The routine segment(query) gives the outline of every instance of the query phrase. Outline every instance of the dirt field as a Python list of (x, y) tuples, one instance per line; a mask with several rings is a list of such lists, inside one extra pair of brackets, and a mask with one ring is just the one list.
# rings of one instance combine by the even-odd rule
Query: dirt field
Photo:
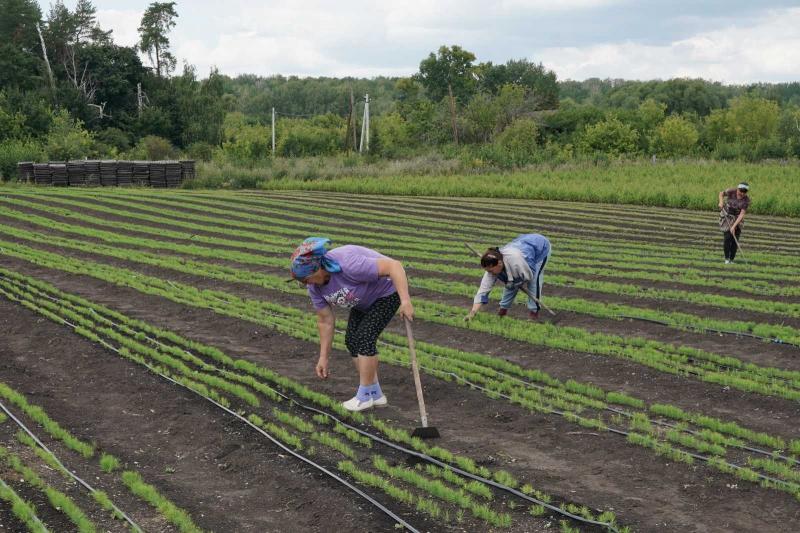
[[(355, 494), (272, 445), (253, 430), (193, 394), (36, 313), (0, 297), (0, 380), (23, 394), (80, 439), (93, 442), (138, 471), (206, 531), (392, 531), (396, 524)], [(582, 427), (562, 417), (535, 411), (427, 373), (423, 378), (431, 421), (443, 434), (438, 444), (493, 470), (502, 469), (558, 500), (616, 513), (618, 522), (636, 531), (797, 531), (800, 506), (795, 494), (764, 488), (701, 463), (685, 464), (630, 443), (619, 434)], [(52, 284), (56, 288), (269, 369), (341, 402), (352, 395), (355, 376), (347, 353), (335, 351), (331, 379), (322, 383), (313, 376), (318, 346), (245, 319), (172, 300), (97, 278), (89, 265), (102, 263), (181, 285), (224, 292), (246, 300), (264, 301), (313, 313), (307, 298), (295, 293), (156, 266), (2, 234), (1, 240), (76, 259), (87, 265), (86, 273), (71, 272), (1, 253), (0, 267)], [(572, 380), (632, 395), (648, 404), (665, 403), (789, 440), (798, 438), (798, 401), (699, 380), (696, 376), (668, 373), (628, 359), (587, 351), (572, 351), (419, 318), (414, 329), (418, 341), (506, 360), (524, 369), (538, 369), (561, 381)], [(799, 371), (798, 348), (788, 345), (561, 310), (555, 328), (573, 327), (592, 332), (695, 348), (764, 367)], [(529, 231), (558, 232), (551, 239), (559, 261), (569, 254), (559, 250), (559, 240), (592, 239), (612, 245), (622, 234), (630, 246), (655, 244), (678, 248), (694, 246), (688, 236), (704, 234), (696, 223), (686, 222), (686, 231), (671, 230), (652, 236), (648, 219), (622, 212), (597, 234), (581, 229), (564, 229), (572, 214), (528, 223)], [(575, 298), (692, 314), (704, 318), (774, 324), (800, 328), (800, 317), (663, 299), (596, 292), (548, 282), (545, 273), (545, 298)], [(413, 387), (407, 367), (383, 363), (380, 379), (391, 405), (375, 414), (409, 430), (419, 424)], [(682, 284), (678, 268), (674, 279), (665, 281), (575, 273), (574, 279), (636, 284), (649, 287), (799, 304), (798, 296), (755, 295), (738, 292), (735, 278), (726, 278), (715, 287)], [(481, 224), (481, 218), (456, 211), (458, 202), (429, 201), (416, 204), (430, 218), (454, 224), (452, 241), (441, 243), (444, 250), (456, 249), (462, 240), (485, 243), (494, 240), (458, 223)], [(77, 212), (106, 219), (106, 231), (179, 244), (185, 240), (116, 228), (116, 223), (134, 223), (160, 230), (189, 231), (195, 236), (221, 237), (224, 230), (209, 225), (206, 231), (75, 206)], [(2, 226), (77, 240), (64, 226), (102, 229), (96, 224), (18, 204), (15, 212), (49, 217), (51, 228), (0, 213)], [(353, 229), (370, 231), (370, 220), (350, 217), (338, 200), (386, 211), (390, 200), (319, 196), (315, 201), (341, 211), (339, 227), (323, 221), (308, 221), (307, 235)], [(493, 529), (470, 518), (445, 524), (376, 492), (374, 496), (422, 531)], [(147, 531), (172, 531), (178, 528), (115, 484), (105, 488)], [(248, 209), (302, 225), (305, 212), (257, 203), (270, 195), (242, 195), (240, 208), (214, 217), (232, 223), (246, 220)], [(745, 229), (742, 245), (755, 256), (747, 272), (758, 271), (761, 256), (770, 250), (769, 220), (761, 218)], [(559, 528), (559, 516), (529, 517), (509, 506), (515, 522), (507, 531), (545, 531)], [(421, 215), (398, 207), (375, 221), (393, 225), (398, 236), (414, 237), (414, 223), (402, 218)], [(470, 298), (414, 287), (412, 298), (468, 308)], [(285, 268), (240, 263), (221, 257), (207, 262), (266, 275), (285, 276)], [(439, 279), (477, 285), (482, 271), (476, 267), (474, 276), (445, 272), (451, 261), (444, 258)], [(282, 257), (277, 253), (253, 251), (247, 238), (229, 234), (230, 244), (217, 249)], [(431, 277), (430, 271), (415, 266), (423, 260), (401, 256), (411, 277)], [(717, 262), (717, 233), (695, 244)], [(786, 232), (787, 254), (798, 251), (800, 229)], [(202, 206), (163, 207), (189, 217), (202, 215)], [(75, 459), (75, 468), (91, 478), (96, 465)], [(19, 484), (20, 492), (42, 509), (46, 501)], [(123, 526), (99, 515), (96, 520), (108, 529), (123, 530)], [(513, 321), (524, 321), (525, 307), (517, 304), (510, 314)], [(726, 455), (731, 464), (744, 465), (746, 458), (738, 451)], [(0, 524), (14, 524), (14, 518), (0, 505)], [(100, 207), (120, 207), (99, 197), (86, 198)], [(789, 272), (777, 285), (800, 287)], [(396, 318), (387, 330), (402, 336), (402, 324)], [(66, 207), (45, 197), (36, 200), (41, 206)], [(514, 220), (508, 229), (510, 236), (527, 223)], [(6, 442), (14, 432), (8, 423), (0, 425)], [(302, 196), (283, 193), (277, 196), (288, 204)], [(89, 243), (109, 243), (90, 235), (79, 237)], [(58, 530), (69, 530), (71, 523), (47, 523)], [(721, 267), (708, 261), (709, 280)], [(404, 463), (402, 454), (386, 451), (396, 463)], [(488, 210), (502, 212), (510, 207), (500, 202)], [(161, 251), (162, 255), (190, 258), (190, 254)], [(149, 214), (132, 203), (125, 211)], [(284, 233), (287, 240), (300, 241), (291, 230)], [(135, 249), (130, 243), (119, 242), (118, 249)], [(554, 321), (542, 312), (542, 324)], [(338, 244), (359, 241), (354, 235)], [(338, 312), (341, 327), (347, 314)]]

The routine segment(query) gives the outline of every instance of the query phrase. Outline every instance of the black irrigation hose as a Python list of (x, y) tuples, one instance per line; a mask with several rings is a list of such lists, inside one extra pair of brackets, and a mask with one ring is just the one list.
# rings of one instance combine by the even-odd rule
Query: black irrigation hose
[[(341, 425), (358, 433), (374, 441), (385, 445), (396, 450), (416, 457), (469, 478), (508, 492), (528, 501), (547, 508), (559, 514), (577, 521), (607, 528), (609, 531), (618, 532), (612, 525), (604, 522), (594, 521), (568, 512), (525, 494), (513, 488), (474, 474), (440, 461), (428, 455), (409, 449), (370, 433), (362, 429), (344, 422), (336, 416), (330, 413), (305, 404), (274, 388), (267, 386), (273, 392), (287, 401), (305, 410), (325, 416)], [(116, 328), (121, 329), (120, 325), (115, 323), (109, 319), (100, 315), (93, 308), (88, 309)], [(145, 334), (148, 341), (161, 346), (167, 345)], [(48, 295), (49, 299), (60, 302), (61, 300)], [(188, 354), (192, 355), (190, 351), (183, 349)], [(216, 404), (212, 399), (206, 398), (210, 401)], [(170, 377), (162, 376), (172, 381)], [(460, 378), (453, 373), (453, 377)], [(431, 372), (435, 372), (430, 369), (425, 369)]]
[[(575, 515), (513, 489), (513, 488), (465, 471), (417, 451), (409, 449), (370, 433), (362, 429), (344, 422), (335, 415), (323, 410), (307, 405), (272, 387), (266, 386), (280, 397), (302, 409), (325, 416), (346, 428), (354, 431), (374, 441), (385, 445), (396, 450), (416, 457), (469, 478), (511, 493), (531, 502), (548, 508), (559, 514), (578, 521), (605, 527), (611, 531), (617, 531), (612, 525), (602, 522), (598, 522)], [(156, 339), (146, 336), (147, 340), (159, 345), (166, 346)], [(120, 326), (108, 320), (113, 326)], [(192, 354), (187, 350), (183, 350), (187, 353)]]
[[(97, 492), (92, 486), (64, 466), (64, 465), (52, 451), (19, 419), (0, 401), (0, 408), (30, 437), (34, 440), (34, 442), (50, 455), (61, 468), (66, 473), (91, 493)], [(126, 514), (121, 510), (112, 502), (110, 502), (114, 510), (121, 516), (139, 533), (143, 533), (143, 530)]]
[[(42, 529), (45, 533), (49, 533), (49, 531), (39, 517), (34, 512), (29, 515)], [(12, 492), (17, 493), (0, 477), (0, 487), (4, 488)]]
[[(800, 464), (798, 460), (771, 452), (746, 445), (738, 445), (733, 447), (764, 455), (779, 458), (789, 462)], [(510, 375), (496, 369), (492, 369), (492, 371), (505, 378), (535, 389), (543, 391), (548, 390), (546, 387), (529, 382)], [(451, 372), (448, 372), (422, 367), (432, 373), (447, 374), (454, 378), (465, 382), (470, 386), (476, 387), (489, 393), (495, 393), (462, 378)], [(698, 435), (699, 432), (686, 428), (685, 429), (679, 428), (675, 425), (663, 421), (653, 420), (653, 423), (675, 429), (681, 429), (686, 432), (693, 435)], [(614, 408), (607, 405), (604, 409), (630, 418), (632, 415), (626, 411)], [(98, 314), (93, 308), (88, 308), (91, 312), (120, 330), (121, 326), (115, 323), (109, 319)], [(306, 407), (293, 399), (270, 387), (271, 390), (282, 397), (302, 407)], [(55, 302), (62, 302), (63, 300), (48, 295), (43, 292), (43, 296)], [(148, 336), (145, 336), (149, 341), (162, 346), (167, 346), (159, 341)], [(378, 341), (379, 343), (396, 349), (398, 346), (385, 341)], [(20, 282), (0, 276), (0, 279), (20, 285)], [(445, 359), (450, 360), (447, 357), (429, 354), (430, 358)], [(287, 318), (286, 316), (275, 313), (266, 313), (280, 318)], [(563, 416), (563, 412), (553, 410), (554, 413)], [(641, 318), (645, 320), (659, 323), (663, 323), (654, 320)], [(26, 282), (25, 287), (29, 289), (32, 288)], [(624, 317), (627, 318), (639, 318), (637, 317)], [(39, 288), (35, 290), (42, 292)], [(191, 355), (189, 351), (185, 351)], [(341, 421), (337, 420), (344, 425)]]
[[(791, 463), (800, 464), (799, 460), (776, 453), (746, 445), (732, 445), (732, 447), (775, 458), (778, 458)], [(686, 428), (681, 428), (674, 424), (660, 420), (656, 420), (650, 419), (652, 423), (673, 429), (677, 429), (696, 436), (700, 435), (700, 432)], [(632, 419), (633, 415), (626, 411), (609, 406), (605, 409)]]
[[(276, 390), (271, 389), (280, 396), (303, 409), (323, 415), (335, 421), (343, 426), (384, 445), (447, 469), (469, 478), (508, 492), (536, 504), (547, 508), (557, 513), (577, 521), (605, 527), (611, 531), (618, 531), (610, 524), (591, 520), (575, 515), (525, 494), (510, 487), (460, 469), (429, 456), (403, 447), (344, 422), (334, 415), (302, 403)], [(510, 396), (490, 390), (469, 381), (455, 373), (432, 369), (422, 367), (432, 373), (447, 374), (475, 389), (507, 399), (512, 400)], [(755, 472), (760, 479), (781, 485), (791, 486), (789, 482)], [(681, 450), (681, 452), (698, 460), (709, 462), (710, 458), (691, 452)], [(622, 430), (606, 427), (608, 432), (627, 437), (630, 433)], [(762, 454), (772, 456), (773, 454), (756, 448), (741, 446), (740, 448)], [(551, 413), (564, 417), (567, 413), (554, 409), (548, 409)], [(728, 467), (739, 470), (744, 468), (726, 461)], [(536, 388), (544, 388), (515, 378), (515, 380)], [(620, 414), (629, 415), (628, 413), (608, 407), (610, 411)], [(152, 342), (162, 345), (158, 340), (147, 337)], [(119, 328), (119, 326), (103, 316), (106, 321)], [(660, 423), (667, 426), (672, 426), (666, 423)], [(697, 433), (690, 430), (686, 430), (690, 433)], [(216, 404), (212, 399), (206, 398), (210, 401)], [(782, 456), (777, 457), (784, 459), (789, 459)], [(204, 398), (198, 392), (192, 391)], [(50, 296), (53, 300), (61, 301)], [(171, 381), (168, 377), (162, 376)]]
[(627, 315), (615, 315), (620, 318), (643, 321), (671, 327), (686, 327), (686, 328), (698, 331), (733, 335), (741, 337), (747, 337), (770, 342), (776, 344), (786, 345), (796, 347), (800, 347), (800, 344), (784, 341), (779, 338), (773, 338), (761, 336), (745, 332), (741, 332), (715, 329), (689, 325), (681, 326), (669, 322), (653, 319)]
[[(513, 400), (510, 396), (483, 388), (481, 385), (474, 384), (463, 378), (454, 374), (449, 373), (455, 378), (464, 382), (470, 386), (482, 391), (502, 397), (509, 400)], [(790, 487), (794, 484), (790, 482), (755, 472), (756, 476), (762, 480), (771, 482), (775, 484), (784, 485)], [(680, 450), (681, 452), (694, 458), (706, 462), (710, 462), (710, 458), (691, 452)], [(630, 433), (623, 430), (619, 430), (611, 427), (604, 428), (609, 432), (628, 437)], [(727, 466), (737, 470), (743, 470), (743, 467), (728, 462), (724, 462)], [(554, 409), (549, 409), (549, 412), (565, 417), (565, 413)]]
[[(757, 448), (745, 445), (733, 445), (733, 447), (767, 456), (774, 457), (798, 464), (800, 464), (799, 460)], [(498, 370), (492, 369), (497, 374), (507, 379), (541, 391), (546, 391), (547, 387), (526, 381)], [(699, 435), (699, 432), (686, 428), (682, 428), (670, 423), (657, 420), (652, 420), (653, 423), (674, 429), (679, 429), (687, 433), (694, 435)], [(633, 415), (626, 411), (609, 406), (605, 406), (605, 410), (631, 418)], [(451, 372), (449, 372), (421, 367), (433, 373), (437, 372), (441, 373), (445, 373), (457, 379), (461, 379), (472, 386), (473, 384)], [(432, 358), (443, 359), (448, 360), (449, 358), (432, 354), (426, 354)], [(396, 348), (396, 346), (384, 341), (377, 341), (381, 344)], [(495, 392), (484, 389), (490, 394), (495, 394)], [(563, 414), (557, 411), (552, 411), (558, 414)]]
[[(239, 414), (210, 398), (182, 384), (160, 372), (145, 362), (141, 363), (152, 372), (162, 378), (191, 392), (205, 399), (248, 425), (282, 449), (296, 458), (306, 463), (342, 484), (359, 495), (410, 532), (416, 533), (420, 532), (379, 502), (341, 477), (286, 446), (277, 439)], [(102, 339), (98, 339), (100, 344), (120, 355), (119, 350)], [(62, 322), (75, 330), (77, 326), (58, 316)]]
[[(537, 504), (542, 505), (558, 513), (573, 519), (602, 526), (614, 531), (613, 526), (600, 522), (589, 521), (583, 518), (566, 512), (559, 508), (554, 507), (506, 486), (459, 469), (428, 456), (395, 444), (342, 421), (334, 415), (304, 404), (270, 387), (278, 395), (304, 409), (326, 416), (342, 425), (359, 433), (373, 440), (384, 444), (390, 447), (448, 469), (470, 478), (509, 492)], [(431, 373), (447, 374), (473, 388), (511, 400), (509, 396), (487, 389), (468, 380), (454, 373), (421, 367)], [(495, 370), (500, 374), (531, 387), (543, 390), (545, 387), (522, 380)], [(771, 452), (746, 446), (739, 446), (739, 448), (765, 455), (774, 456)], [(607, 427), (608, 432), (628, 437), (628, 432)], [(610, 407), (605, 407), (608, 411), (631, 417), (630, 413)], [(758, 474), (761, 478), (781, 484), (787, 484), (785, 481)], [(683, 451), (688, 455), (708, 463), (709, 459), (703, 456)], [(550, 413), (564, 417), (567, 413), (555, 409), (549, 408)], [(160, 341), (146, 336), (149, 341), (164, 346)], [(115, 327), (120, 328), (120, 326), (107, 318), (101, 317)], [(653, 421), (655, 423), (669, 427), (675, 427), (665, 422)], [(777, 457), (785, 460), (798, 461), (778, 455)], [(742, 468), (727, 462), (731, 468), (741, 469)], [(61, 300), (50, 296), (46, 296), (51, 300), (60, 302)], [(378, 341), (389, 346), (396, 347), (390, 343)], [(696, 434), (697, 432), (687, 429), (689, 433)], [(435, 358), (441, 358), (442, 356), (430, 355)], [(95, 310), (90, 308), (93, 313), (97, 314)]]

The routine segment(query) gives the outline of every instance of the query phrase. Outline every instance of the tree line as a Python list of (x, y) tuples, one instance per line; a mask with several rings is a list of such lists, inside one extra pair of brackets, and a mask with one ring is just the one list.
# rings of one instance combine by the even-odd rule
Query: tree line
[[(241, 166), (258, 166), (274, 156), (293, 157), (342, 154), (356, 147), (364, 95), (369, 93), (371, 114), (370, 151), (373, 157), (399, 158), (434, 153), (505, 169), (543, 161), (560, 162), (583, 158), (604, 159), (622, 157), (700, 157), (747, 160), (800, 157), (800, 83), (729, 85), (697, 79), (641, 81), (609, 80), (559, 81), (553, 71), (529, 59), (512, 59), (500, 64), (478, 61), (473, 53), (459, 46), (443, 46), (420, 61), (418, 72), (408, 77), (345, 78), (243, 75), (231, 78), (214, 69), (203, 78), (187, 63), (179, 70), (170, 46), (169, 32), (179, 22), (175, 2), (151, 2), (139, 24), (139, 43), (130, 47), (115, 44), (112, 32), (100, 28), (92, 1), (79, 0), (72, 11), (59, 0), (45, 14), (34, 0), (0, 0), (0, 165), (0, 173), (8, 178), (18, 160), (64, 160), (78, 158), (164, 158), (182, 155)], [(277, 113), (276, 150), (272, 153), (270, 126), (273, 107)]]

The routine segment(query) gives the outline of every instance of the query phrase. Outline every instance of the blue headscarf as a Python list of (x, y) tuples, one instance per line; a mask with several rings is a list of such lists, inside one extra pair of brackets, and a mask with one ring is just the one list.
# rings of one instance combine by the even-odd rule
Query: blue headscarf
[(329, 238), (315, 237), (309, 237), (303, 241), (301, 245), (296, 248), (291, 257), (291, 270), (292, 278), (301, 280), (313, 274), (322, 267), (329, 272), (341, 272), (341, 267), (338, 262), (326, 255), (326, 248), (331, 242)]

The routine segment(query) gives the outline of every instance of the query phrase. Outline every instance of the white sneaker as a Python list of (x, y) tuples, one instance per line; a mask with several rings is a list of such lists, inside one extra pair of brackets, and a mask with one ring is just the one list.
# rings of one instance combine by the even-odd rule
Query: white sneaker
[(354, 397), (349, 400), (341, 404), (346, 410), (356, 412), (365, 410), (371, 408), (374, 404), (374, 400), (371, 398), (365, 401), (361, 401), (356, 397)]
[(385, 394), (380, 397), (381, 398), (373, 399), (373, 405), (376, 407), (384, 407), (388, 405), (388, 401), (386, 395), (385, 397)]
[(726, 259), (725, 262), (725, 264), (730, 264), (731, 262), (730, 260)]

